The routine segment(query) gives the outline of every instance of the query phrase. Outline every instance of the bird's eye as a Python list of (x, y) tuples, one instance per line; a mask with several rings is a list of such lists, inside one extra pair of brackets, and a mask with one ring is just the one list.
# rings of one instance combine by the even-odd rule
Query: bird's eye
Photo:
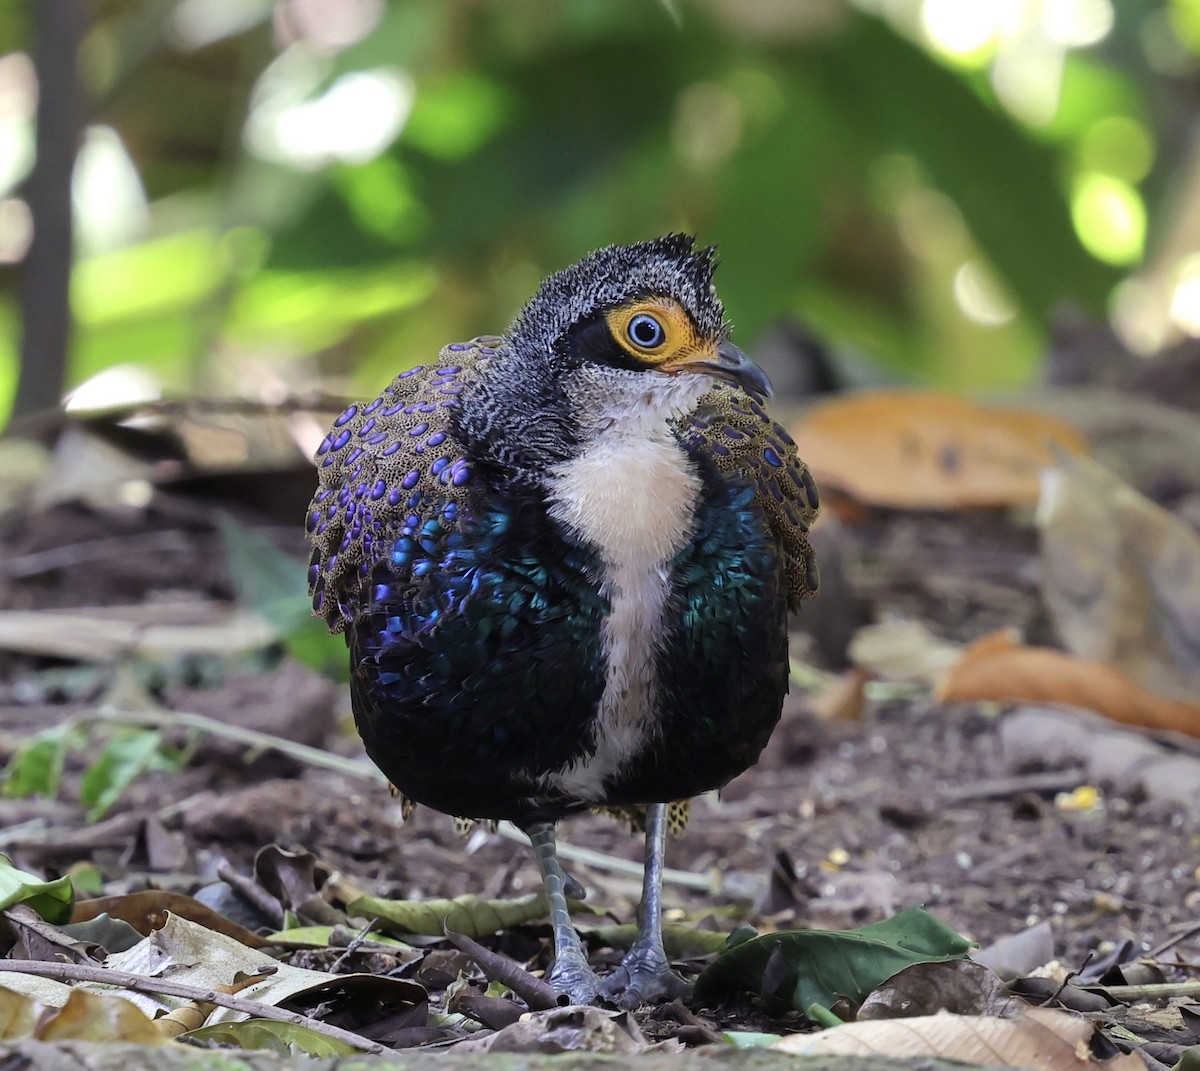
[(629, 321), (626, 331), (629, 340), (637, 347), (647, 350), (652, 350), (662, 345), (666, 338), (664, 326), (653, 316), (643, 313), (635, 316)]

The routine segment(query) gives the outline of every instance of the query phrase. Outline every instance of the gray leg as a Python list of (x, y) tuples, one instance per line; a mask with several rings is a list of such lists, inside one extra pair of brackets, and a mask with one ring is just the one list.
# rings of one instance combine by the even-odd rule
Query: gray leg
[(564, 889), (568, 882), (556, 855), (554, 823), (538, 822), (525, 827), (538, 863), (546, 895), (553, 934), (554, 962), (546, 981), (558, 992), (566, 995), (571, 1005), (595, 1003), (599, 994), (597, 978), (588, 963), (579, 938), (571, 922)]
[(638, 937), (616, 972), (605, 979), (602, 989), (605, 996), (630, 1009), (646, 1003), (672, 999), (688, 992), (689, 986), (670, 969), (663, 944), (661, 918), (661, 885), (665, 851), (667, 804), (653, 804), (647, 808), (645, 860), (642, 897), (638, 911)]

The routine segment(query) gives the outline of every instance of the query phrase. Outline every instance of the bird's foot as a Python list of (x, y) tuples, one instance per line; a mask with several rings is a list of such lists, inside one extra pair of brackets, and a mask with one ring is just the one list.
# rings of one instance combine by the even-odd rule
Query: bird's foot
[(600, 985), (600, 994), (607, 1000), (627, 1010), (633, 1010), (645, 1004), (665, 1002), (689, 994), (691, 986), (671, 970), (664, 952), (660, 945), (638, 941), (631, 949), (615, 972), (605, 978)]
[(602, 994), (599, 980), (586, 961), (580, 956), (559, 956), (544, 979), (569, 1005), (592, 1005), (598, 1003)]

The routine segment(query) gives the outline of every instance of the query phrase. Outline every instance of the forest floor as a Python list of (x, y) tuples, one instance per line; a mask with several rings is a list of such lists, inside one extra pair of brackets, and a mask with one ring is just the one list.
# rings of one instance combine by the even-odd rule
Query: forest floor
[[(746, 922), (761, 930), (854, 928), (919, 904), (981, 947), (1020, 934), (1014, 974), (1054, 961), (1085, 976), (1123, 962), (1126, 981), (1192, 978), (1200, 958), (1200, 798), (1158, 793), (1135, 780), (1115, 789), (1095, 775), (1095, 760), (1043, 747), (1024, 735), (1033, 710), (992, 704), (938, 704), (918, 685), (868, 688), (827, 668), (793, 688), (778, 729), (760, 762), (715, 797), (696, 801), (687, 833), (668, 846), (669, 873), (664, 895), (668, 922), (725, 932)], [(256, 854), (269, 845), (313, 853), (321, 866), (367, 894), (415, 900), (462, 896), (518, 898), (539, 886), (531, 854), (501, 832), (477, 828), (463, 839), (444, 817), (419, 809), (406, 823), (382, 782), (211, 736), (190, 734), (169, 716), (188, 711), (360, 759), (343, 689), (275, 651), (237, 657), (143, 657), (101, 638), (97, 655), (54, 655), (36, 640), (22, 644), (9, 631), (0, 656), (0, 759), (16, 757), (34, 736), (103, 704), (165, 715), (165, 741), (187, 750), (183, 765), (141, 771), (99, 821), (88, 821), (84, 778), (106, 736), (94, 728), (88, 744), (67, 754), (63, 779), (54, 797), (0, 798), (0, 847), (20, 867), (48, 877), (81, 873), (106, 897), (150, 889), (204, 894), (251, 928), (277, 925), (231, 895), (213, 899), (219, 863), (248, 876)], [(234, 594), (223, 547), (212, 526), (211, 489), (157, 489), (148, 504), (105, 510), (74, 502), (9, 513), (0, 541), (0, 619), (27, 612), (64, 614), (50, 624), (74, 651), (88, 642), (69, 622), (97, 617), (101, 633), (116, 629), (104, 608), (143, 606), (142, 630), (180, 617), (173, 607), (190, 606), (198, 628), (212, 624), (198, 608)], [(960, 644), (1004, 626), (1044, 640), (1048, 626), (1037, 587), (1037, 539), (1029, 522), (1000, 511), (925, 514), (877, 511), (831, 533), (825, 551), (843, 566), (828, 571), (827, 610), (801, 616), (793, 653), (801, 666), (820, 664), (857, 623), (839, 599), (877, 620), (900, 615)], [(730, 1029), (788, 1032), (803, 1028), (803, 1018), (749, 996), (713, 1007), (675, 1005), (637, 1015), (646, 1037), (697, 1043)], [(292, 960), (318, 969), (395, 970), (426, 985), (435, 1008), (468, 959), (444, 943), (416, 943), (422, 954), (403, 961), (296, 951)], [(632, 921), (639, 888), (635, 874), (567, 855), (567, 869), (588, 891), (581, 929)], [(641, 839), (605, 816), (583, 816), (563, 823), (559, 842), (637, 864)], [(546, 966), (548, 926), (532, 921), (485, 942), (536, 970)], [(283, 552), (302, 556), (301, 535), (285, 523), (287, 514), (226, 501), (220, 507), (271, 534)], [(443, 1042), (463, 1033), (447, 1020), (413, 1021), (389, 1037), (389, 1044)], [(1155, 1037), (1169, 1054), (1197, 1041), (1194, 1018)], [(1108, 736), (1114, 754), (1139, 745), (1146, 735), (1124, 728)], [(1200, 764), (1193, 748), (1177, 738), (1165, 744), (1180, 762)], [(603, 947), (592, 950), (602, 972), (620, 955)], [(829, 696), (841, 687), (852, 697), (830, 710)]]

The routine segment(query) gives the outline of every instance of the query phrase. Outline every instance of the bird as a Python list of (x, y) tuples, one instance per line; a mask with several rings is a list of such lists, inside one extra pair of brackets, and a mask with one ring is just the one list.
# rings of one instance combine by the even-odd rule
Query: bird
[[(546, 278), (503, 334), (448, 344), (433, 361), (403, 370), (375, 400), (346, 407), (316, 451), (318, 486), (306, 517), (313, 612), (349, 646), (351, 708), (367, 753), (405, 799), (459, 819), (514, 822), (530, 839), (548, 902), (554, 953), (546, 980), (571, 1004), (611, 1003), (630, 1008), (683, 995), (687, 986), (671, 969), (661, 939), (661, 886), (668, 818), (674, 804), (721, 787), (754, 764), (779, 719), (788, 684), (788, 613), (819, 587), (808, 533), (819, 507), (817, 490), (788, 433), (763, 408), (771, 383), (735, 344), (713, 281), (717, 252), (685, 234), (673, 234), (599, 249)], [(556, 824), (575, 813), (606, 808), (645, 819), (645, 866), (636, 940), (618, 968), (601, 982), (592, 970), (570, 919), (567, 894), (578, 887), (562, 870), (556, 848)]]

